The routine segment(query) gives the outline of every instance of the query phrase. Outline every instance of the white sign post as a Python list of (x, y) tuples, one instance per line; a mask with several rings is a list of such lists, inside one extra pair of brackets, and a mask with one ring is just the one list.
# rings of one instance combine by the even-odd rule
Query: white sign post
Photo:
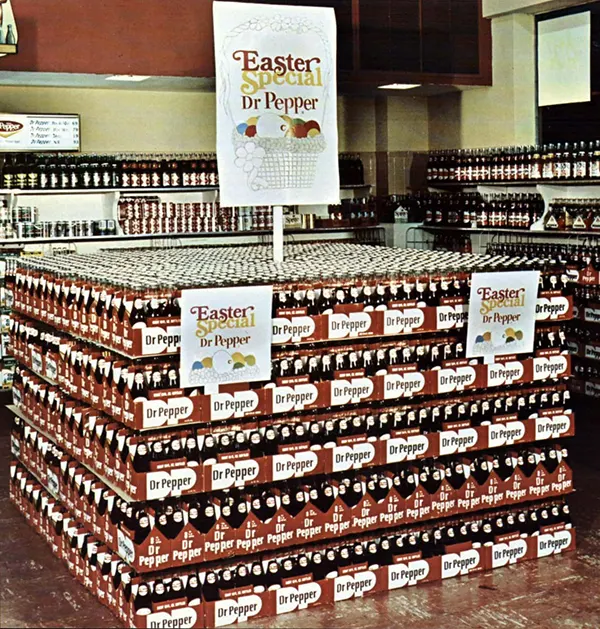
[[(282, 6), (216, 1), (214, 5), (217, 109), (217, 153), (220, 183), (220, 202), (223, 207), (305, 205), (339, 203), (339, 180), (337, 116), (336, 33), (335, 13), (331, 8)], [(278, 244), (283, 238), (283, 225), (277, 216), (279, 209), (274, 215), (275, 258), (280, 257)]]
[(536, 271), (518, 272), (475, 273), (472, 277), (469, 311), (467, 341), (467, 357), (485, 357), (491, 359), (495, 356), (529, 353), (534, 349), (537, 296), (540, 272)]
[(208, 386), (233, 383), (269, 380), (271, 375), (272, 297), (272, 286), (253, 286), (247, 287), (196, 289), (182, 291), (181, 304), (181, 329), (182, 333), (180, 378), (182, 387)]

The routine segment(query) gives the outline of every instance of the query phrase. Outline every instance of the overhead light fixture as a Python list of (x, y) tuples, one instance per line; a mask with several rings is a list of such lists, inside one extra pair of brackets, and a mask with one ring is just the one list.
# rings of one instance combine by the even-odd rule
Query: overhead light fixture
[(107, 81), (135, 82), (141, 82), (151, 78), (150, 76), (134, 75), (114, 75), (106, 78)]
[(408, 84), (394, 83), (392, 84), (379, 86), (379, 89), (402, 90), (408, 90), (416, 88), (421, 86), (421, 84)]

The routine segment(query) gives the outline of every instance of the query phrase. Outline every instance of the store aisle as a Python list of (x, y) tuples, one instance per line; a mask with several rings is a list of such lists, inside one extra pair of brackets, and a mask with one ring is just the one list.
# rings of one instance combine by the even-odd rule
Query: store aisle
[[(578, 529), (578, 549), (576, 553), (526, 563), (478, 576), (454, 579), (367, 598), (244, 624), (240, 628), (311, 628), (380, 629), (398, 627), (405, 629), (438, 629), (485, 628), (522, 629), (526, 628), (597, 629), (600, 623), (600, 464), (598, 457), (600, 442), (600, 420), (580, 420), (577, 426), (578, 436), (567, 445), (577, 453), (573, 458), (577, 492), (570, 501)], [(11, 414), (1, 406), (0, 413), (0, 628), (25, 627), (107, 628), (119, 626), (116, 618), (70, 576), (66, 568), (56, 559), (43, 541), (26, 524), (8, 498), (8, 464), (10, 457), (10, 436)], [(599, 414), (588, 407), (587, 414)]]

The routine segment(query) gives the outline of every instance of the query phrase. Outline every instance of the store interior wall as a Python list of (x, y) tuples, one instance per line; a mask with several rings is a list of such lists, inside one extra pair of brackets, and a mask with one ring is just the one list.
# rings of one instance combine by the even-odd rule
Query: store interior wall
[(430, 149), (463, 148), (474, 148), (495, 146), (532, 144), (536, 142), (536, 116), (535, 19), (534, 15), (518, 13), (499, 17), (492, 20), (493, 62), (493, 86), (466, 90), (458, 94), (441, 95), (429, 98), (429, 123)]
[[(0, 111), (15, 113), (77, 113), (81, 115), (81, 130), (82, 150), (88, 152), (214, 152), (216, 147), (215, 94), (208, 92), (154, 92), (135, 90), (109, 90), (99, 89), (28, 87), (3, 87), (0, 91)], [(428, 147), (429, 128), (427, 99), (423, 97), (398, 96), (383, 97), (386, 103), (386, 120), (378, 118), (375, 105), (376, 97), (339, 96), (338, 104), (339, 151), (361, 154), (365, 165), (365, 177), (368, 182), (376, 182), (376, 157), (378, 151), (383, 151), (392, 162), (390, 172), (396, 173), (389, 187), (390, 191), (399, 192), (404, 189), (410, 154), (414, 151), (425, 151)], [(385, 146), (378, 149), (377, 140), (378, 129), (386, 138)]]

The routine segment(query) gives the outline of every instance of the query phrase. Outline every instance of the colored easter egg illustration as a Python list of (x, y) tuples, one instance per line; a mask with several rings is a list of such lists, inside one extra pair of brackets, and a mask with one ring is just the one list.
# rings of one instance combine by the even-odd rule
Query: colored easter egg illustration
[(235, 362), (233, 366), (233, 370), (237, 370), (242, 369), (246, 366), (244, 364), (239, 362)]
[(294, 127), (294, 136), (297, 138), (306, 138), (307, 136), (307, 130), (305, 126), (303, 125), (297, 125), (295, 126)]
[(242, 366), (245, 362), (245, 360), (244, 355), (239, 352), (234, 352), (231, 357), (235, 364), (236, 363), (242, 363)]
[(321, 130), (320, 126), (317, 121), (311, 120), (307, 122), (305, 124), (308, 133), (312, 130), (316, 130), (320, 134)]
[(256, 358), (252, 355), (248, 355), (245, 357), (245, 361), (248, 366), (254, 366), (256, 363)]
[(310, 129), (307, 133), (307, 137), (311, 137), (310, 138), (316, 137), (320, 135), (320, 131), (319, 130), (312, 128), (314, 129)]
[(246, 120), (248, 126), (256, 126), (258, 122), (259, 118), (260, 117), (254, 116), (249, 118), (248, 118), (247, 122)]
[(203, 366), (206, 368), (212, 368), (213, 366), (213, 361), (211, 357), (205, 357), (202, 361)]
[(515, 332), (515, 336), (517, 340), (523, 340), (523, 338), (524, 336), (522, 331), (518, 330)]
[(194, 361), (192, 368), (194, 371), (203, 369), (204, 367), (204, 366), (201, 361), (196, 361), (195, 363)]
[(489, 342), (490, 342), (492, 338), (492, 334), (489, 332), (487, 332), (483, 334), (484, 341)]
[(244, 135), (248, 127), (249, 126), (245, 123), (241, 123), (237, 126), (237, 130), (239, 134)]
[(483, 343), (484, 341), (484, 337), (482, 335), (478, 335), (476, 338), (475, 342), (478, 343)]
[(257, 132), (257, 127), (255, 126), (248, 126), (245, 132), (245, 135), (248, 137), (252, 137), (256, 136)]

